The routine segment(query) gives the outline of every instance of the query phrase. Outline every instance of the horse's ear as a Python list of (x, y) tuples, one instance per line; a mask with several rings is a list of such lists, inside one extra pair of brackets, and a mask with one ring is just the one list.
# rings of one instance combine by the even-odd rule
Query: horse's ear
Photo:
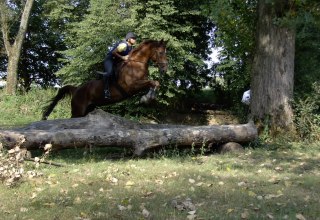
[(164, 44), (165, 47), (169, 41), (169, 40), (164, 41), (164, 39), (161, 39), (160, 44)]

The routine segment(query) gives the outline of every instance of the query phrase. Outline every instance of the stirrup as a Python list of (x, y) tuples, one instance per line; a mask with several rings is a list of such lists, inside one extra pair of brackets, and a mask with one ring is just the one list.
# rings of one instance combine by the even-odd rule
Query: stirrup
[(109, 91), (107, 90), (105, 90), (104, 93), (104, 98), (109, 99), (111, 99), (111, 95)]

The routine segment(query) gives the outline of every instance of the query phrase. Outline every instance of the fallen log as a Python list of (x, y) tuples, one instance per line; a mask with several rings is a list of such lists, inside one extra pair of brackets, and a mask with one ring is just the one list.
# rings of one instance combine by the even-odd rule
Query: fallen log
[(105, 112), (98, 109), (89, 114), (85, 117), (80, 118), (62, 119), (35, 122), (25, 127), (11, 130), (0, 130), (0, 142), (7, 148), (12, 148), (17, 145), (30, 150), (42, 148), (48, 143), (52, 144), (52, 149), (57, 150), (69, 148), (92, 147), (106, 147), (110, 146), (129, 147), (133, 148), (136, 155), (141, 155), (145, 150), (162, 146), (172, 145), (177, 146), (200, 146), (211, 143), (223, 143), (232, 142), (243, 143), (252, 141), (257, 138), (257, 129), (253, 123), (234, 125), (191, 126), (181, 125), (155, 124), (144, 124), (125, 119)]

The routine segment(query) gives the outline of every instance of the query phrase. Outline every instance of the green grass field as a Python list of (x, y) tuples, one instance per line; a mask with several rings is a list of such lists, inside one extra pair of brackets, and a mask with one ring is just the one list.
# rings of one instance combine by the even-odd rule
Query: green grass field
[[(160, 219), (250, 219), (320, 219), (320, 143), (292, 143), (288, 141), (277, 141), (266, 143), (261, 141), (258, 147), (254, 148), (247, 145), (243, 153), (216, 154), (212, 152), (205, 155), (200, 153), (183, 150), (173, 149), (161, 150), (156, 153), (151, 153), (143, 158), (130, 158), (129, 151), (106, 149), (94, 149), (90, 152), (84, 149), (74, 149), (51, 153), (48, 160), (66, 165), (63, 168), (45, 164), (38, 166), (33, 162), (24, 161), (23, 165), (25, 176), (14, 186), (8, 187), (3, 183), (0, 187), (0, 219), (50, 219), (54, 220), (59, 219)], [(25, 108), (24, 119), (19, 120), (14, 118), (23, 118), (19, 112), (15, 113), (12, 107), (20, 109), (22, 101), (17, 97), (5, 97), (1, 96), (0, 107), (6, 106), (6, 110), (1, 113), (7, 117), (13, 115), (13, 119), (1, 118), (3, 127), (19, 126), (37, 120), (37, 108), (31, 107)], [(58, 117), (68, 117), (67, 112), (57, 110), (54, 114)], [(38, 108), (45, 98), (39, 98)], [(40, 152), (33, 152), (33, 156), (41, 156)], [(31, 99), (26, 102), (35, 102), (36, 98)], [(17, 99), (16, 103), (11, 99)], [(26, 171), (32, 171), (37, 173), (31, 173)]]
[(319, 207), (320, 197), (320, 156), (319, 145), (302, 146), (294, 145), (287, 145), (288, 149), (278, 150), (272, 149), (246, 149), (244, 153), (238, 154), (212, 154), (205, 156), (198, 155), (192, 156), (185, 155), (150, 157), (139, 159), (124, 157), (117, 159), (108, 159), (108, 153), (101, 150), (81, 156), (81, 151), (77, 150), (79, 155), (71, 159), (72, 153), (68, 156), (61, 152), (51, 156), (51, 160), (65, 164), (65, 167), (59, 168), (43, 164), (35, 169), (33, 162), (28, 162), (27, 167), (43, 174), (42, 176), (25, 179), (14, 188), (0, 187), (0, 215), (4, 219), (319, 219), (320, 213)]

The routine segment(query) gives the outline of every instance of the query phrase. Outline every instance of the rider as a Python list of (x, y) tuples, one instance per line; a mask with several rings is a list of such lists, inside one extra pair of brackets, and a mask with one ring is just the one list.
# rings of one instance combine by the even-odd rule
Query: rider
[(105, 74), (103, 75), (104, 85), (104, 92), (105, 98), (110, 98), (109, 85), (109, 79), (114, 76), (114, 70), (113, 66), (118, 64), (119, 63), (127, 60), (129, 52), (133, 49), (133, 46), (136, 42), (136, 36), (133, 32), (128, 32), (126, 35), (125, 40), (119, 42), (115, 44), (115, 46), (108, 52), (106, 57), (104, 61), (104, 66)]

